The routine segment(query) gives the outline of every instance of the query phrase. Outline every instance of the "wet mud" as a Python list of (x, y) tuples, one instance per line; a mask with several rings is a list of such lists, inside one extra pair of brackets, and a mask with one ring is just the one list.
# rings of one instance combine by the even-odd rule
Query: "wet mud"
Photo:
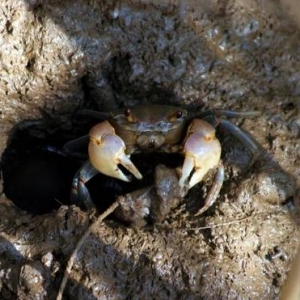
[[(154, 213), (149, 220), (139, 219), (136, 227), (115, 212), (93, 231), (79, 251), (69, 275), (62, 299), (279, 299), (280, 291), (295, 256), (299, 244), (300, 146), (300, 112), (299, 59), (300, 29), (286, 8), (274, 1), (166, 1), (57, 1), (5, 0), (0, 3), (0, 148), (3, 191), (0, 200), (0, 299), (55, 299), (69, 258), (75, 246), (96, 216), (70, 203), (69, 193), (73, 176), (87, 157), (85, 146), (78, 155), (66, 155), (62, 150), (65, 143), (86, 133), (98, 121), (80, 114), (81, 109), (93, 109), (107, 112), (115, 109), (143, 103), (156, 103), (183, 106), (195, 112), (211, 108), (233, 109), (239, 111), (261, 110), (263, 114), (254, 118), (230, 119), (255, 139), (261, 153), (254, 162), (248, 150), (224, 129), (218, 128), (217, 135), (222, 145), (222, 158), (225, 168), (225, 181), (217, 201), (203, 214), (196, 217), (195, 213), (200, 209), (212, 183), (210, 176), (202, 183), (191, 189), (184, 199), (178, 199), (173, 170), (182, 163), (182, 158), (161, 155), (134, 157), (145, 178), (145, 182), (128, 185), (100, 175), (87, 184), (98, 209), (103, 212), (117, 197), (131, 193), (134, 204), (139, 197), (132, 193), (154, 183), (157, 199), (149, 203)], [(130, 215), (134, 206), (123, 207)], [(157, 176), (155, 169), (157, 165), (162, 173)], [(173, 177), (173, 186), (165, 180)]]

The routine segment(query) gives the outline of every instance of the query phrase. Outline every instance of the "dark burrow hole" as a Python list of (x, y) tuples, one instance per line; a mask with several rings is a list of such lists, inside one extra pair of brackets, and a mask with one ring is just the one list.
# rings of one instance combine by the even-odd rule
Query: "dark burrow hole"
[[(5, 195), (19, 208), (33, 214), (42, 214), (51, 212), (57, 209), (62, 205), (71, 205), (70, 194), (73, 177), (87, 157), (86, 146), (79, 157), (65, 154), (62, 150), (65, 143), (71, 140), (86, 134), (97, 121), (69, 121), (67, 117), (54, 120), (47, 118), (45, 119), (24, 121), (14, 127), (10, 134), (8, 145), (2, 156), (1, 167)], [(133, 179), (132, 182), (128, 183), (99, 174), (89, 181), (87, 185), (94, 202), (100, 213), (104, 210), (115, 201), (116, 197), (146, 186), (153, 184), (155, 166), (161, 164), (174, 168), (182, 163), (182, 157), (178, 154), (150, 153), (133, 155), (132, 160), (143, 175), (144, 179), (140, 180)]]

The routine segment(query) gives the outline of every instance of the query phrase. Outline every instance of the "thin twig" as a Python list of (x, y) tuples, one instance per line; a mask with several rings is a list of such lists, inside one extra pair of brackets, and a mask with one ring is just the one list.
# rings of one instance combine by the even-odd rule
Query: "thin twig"
[(71, 270), (74, 263), (76, 257), (83, 244), (96, 227), (98, 227), (101, 222), (109, 215), (119, 206), (119, 203), (120, 202), (116, 201), (103, 213), (98, 217), (96, 221), (92, 223), (88, 229), (86, 231), (78, 242), (75, 248), (70, 257), (66, 268), (64, 274), (56, 300), (61, 300), (63, 295), (64, 290)]
[[(186, 230), (199, 230), (210, 229), (212, 228), (225, 226), (233, 224), (242, 222), (251, 218), (253, 218), (253, 215), (252, 215), (239, 219), (222, 223), (209, 225), (208, 226), (198, 227), (184, 228), (180, 228), (178, 229)], [(177, 229), (179, 228), (175, 228)]]
[[(254, 217), (254, 215), (250, 215), (239, 219), (222, 223), (209, 225), (201, 227), (171, 227), (170, 229), (175, 230), (193, 230), (193, 231), (209, 229), (217, 227), (227, 226), (232, 224), (239, 223)], [(169, 229), (168, 227), (168, 226), (167, 226), (159, 224), (155, 225), (161, 227), (159, 228)], [(255, 216), (259, 215), (260, 214), (256, 214)]]

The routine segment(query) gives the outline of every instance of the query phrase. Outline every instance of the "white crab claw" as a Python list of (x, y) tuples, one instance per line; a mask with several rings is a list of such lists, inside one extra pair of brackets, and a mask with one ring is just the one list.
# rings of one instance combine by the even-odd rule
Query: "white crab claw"
[(122, 171), (118, 166), (119, 163), (123, 166), (138, 179), (142, 179), (142, 176), (130, 159), (125, 153), (126, 146), (121, 138), (115, 134), (115, 131), (108, 121), (103, 122), (98, 124), (91, 129), (90, 134), (90, 141), (88, 150), (89, 154), (89, 158), (92, 165), (100, 172), (108, 176), (120, 179), (124, 181), (131, 181), (130, 176), (125, 175)]
[(185, 158), (181, 172), (181, 176), (179, 180), (179, 185), (184, 196), (189, 189), (202, 180), (209, 170), (217, 166), (220, 160), (221, 152), (221, 144), (215, 136), (215, 128), (204, 120), (194, 119), (188, 129), (187, 137), (184, 143), (183, 151)]

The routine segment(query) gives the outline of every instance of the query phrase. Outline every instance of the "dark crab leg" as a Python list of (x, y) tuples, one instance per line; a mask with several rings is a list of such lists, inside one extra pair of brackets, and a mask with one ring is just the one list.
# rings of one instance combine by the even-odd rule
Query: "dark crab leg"
[(71, 200), (73, 203), (83, 208), (84, 209), (89, 210), (95, 207), (92, 200), (90, 196), (90, 194), (86, 186), (86, 183), (92, 178), (99, 173), (92, 165), (89, 161), (88, 161), (84, 163), (84, 164), (75, 175), (72, 183)]
[(258, 156), (260, 152), (258, 146), (255, 142), (248, 134), (243, 131), (237, 126), (235, 125), (231, 122), (227, 120), (220, 120), (220, 125), (227, 130), (242, 143), (244, 144), (251, 153), (253, 157), (252, 162), (254, 162)]
[(250, 136), (233, 123), (227, 120), (220, 119), (221, 116), (230, 117), (253, 117), (261, 115), (260, 111), (239, 112), (231, 110), (213, 109), (215, 110), (209, 110), (204, 112), (200, 116), (216, 128), (219, 125), (226, 129), (229, 132), (236, 138), (250, 151), (252, 156), (252, 160), (251, 164), (253, 164), (256, 160), (260, 154), (260, 150), (257, 144), (251, 136)]
[(64, 143), (63, 150), (66, 154), (69, 154), (75, 152), (79, 149), (84, 147), (85, 146), (87, 147), (89, 140), (89, 135), (86, 135), (70, 141), (65, 144)]
[(77, 111), (77, 115), (81, 116), (85, 116), (100, 120), (98, 121), (102, 121), (107, 120), (110, 116), (110, 114), (108, 113), (101, 112), (93, 110), (88, 109), (84, 109), (78, 112)]
[[(79, 149), (83, 147), (88, 145), (89, 139), (89, 135), (86, 135), (70, 141), (63, 146), (63, 151), (67, 154), (71, 154), (75, 152)], [(105, 113), (97, 111), (86, 109), (77, 112), (77, 115), (83, 116), (87, 116), (102, 121), (108, 119), (110, 115), (109, 113)]]
[(195, 215), (196, 216), (198, 216), (202, 214), (212, 206), (216, 200), (219, 195), (221, 189), (224, 181), (224, 167), (222, 162), (220, 161), (217, 173), (215, 177), (214, 182), (205, 200), (204, 205)]
[(241, 112), (232, 110), (216, 109), (210, 109), (212, 110), (208, 110), (201, 113), (196, 116), (197, 118), (201, 118), (205, 119), (208, 117), (213, 117), (216, 119), (217, 119), (222, 116), (229, 117), (234, 117), (232, 118), (241, 117), (247, 117), (245, 118), (252, 117), (260, 116), (262, 111), (251, 111)]

